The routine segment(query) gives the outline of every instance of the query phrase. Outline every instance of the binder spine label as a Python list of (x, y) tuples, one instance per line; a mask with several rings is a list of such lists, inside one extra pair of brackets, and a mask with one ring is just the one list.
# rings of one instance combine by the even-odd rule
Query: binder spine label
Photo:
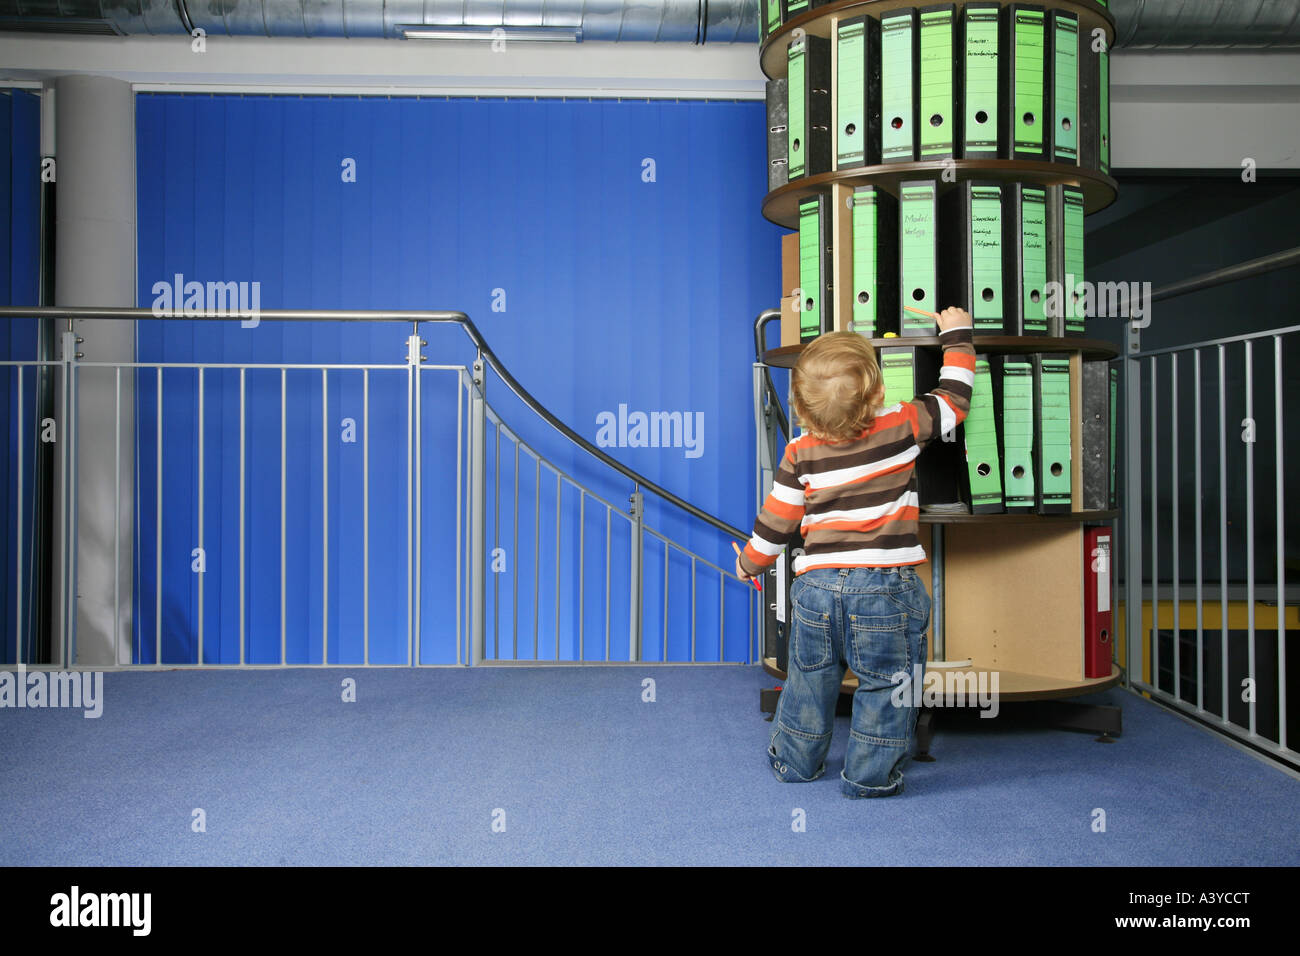
[(1047, 321), (1045, 307), (1045, 292), (1047, 265), (1046, 220), (1046, 193), (1042, 188), (1024, 187), (1021, 192), (1021, 234), (1023, 261), (1021, 281), (1024, 322), (1023, 335), (1047, 335)]
[(806, 168), (807, 144), (806, 87), (806, 43), (801, 40), (791, 44), (789, 52), (787, 84), (788, 106), (788, 139), (787, 162), (788, 176), (790, 180), (803, 176)]
[(1045, 510), (1068, 511), (1071, 505), (1071, 462), (1070, 372), (1068, 359), (1042, 357), (1039, 391), (1040, 411), (1040, 481), (1042, 505)]
[[(1065, 273), (1075, 285), (1084, 281), (1084, 205), (1082, 192), (1066, 186), (1063, 192)], [(1081, 303), (1073, 288), (1064, 289), (1064, 299), (1068, 306), (1065, 323), (1065, 332), (1070, 335), (1084, 335), (1086, 317)]]
[(878, 326), (880, 297), (879, 293), (880, 204), (875, 188), (856, 190), (853, 199), (853, 297), (851, 330), (867, 337), (875, 337)]
[(1013, 8), (1014, 64), (1014, 82), (1013, 153), (1023, 152), (1041, 156), (1044, 149), (1044, 128), (1043, 119), (1045, 67), (1044, 58), (1044, 15), (1042, 11)]
[(798, 303), (801, 341), (809, 341), (822, 333), (821, 319), (825, 279), (822, 268), (823, 261), (822, 250), (823, 242), (821, 202), (816, 197), (799, 203), (799, 272), (801, 297)]
[(1034, 425), (1033, 418), (1033, 379), (1031, 363), (1006, 359), (1003, 366), (1003, 430), (1005, 501), (1007, 509), (1032, 510), (1035, 506), (1035, 479), (1032, 458)]
[(1001, 217), (1001, 189), (997, 186), (971, 186), (971, 245), (972, 317), (974, 332), (999, 333), (1004, 331), (1002, 230)]
[(920, 20), (920, 159), (950, 156), (954, 154), (954, 53), (953, 42), (954, 36), (955, 8), (942, 8), (937, 10), (921, 12)]
[(934, 320), (902, 309), (902, 304), (935, 312), (937, 237), (936, 183), (932, 182), (902, 184), (899, 208), (900, 240), (901, 296), (899, 326), (901, 335), (935, 335)]
[(913, 19), (911, 15), (887, 16), (882, 17), (882, 157), (884, 162), (912, 160), (914, 156), (913, 105), (913, 50), (914, 40)]
[(764, 38), (771, 36), (781, 25), (781, 4), (780, 0), (762, 0), (765, 12), (764, 21)]
[(964, 152), (969, 155), (974, 152), (996, 154), (998, 146), (998, 64), (999, 16), (997, 9), (972, 9), (967, 7), (965, 11), (964, 48)]
[(969, 413), (963, 424), (972, 511), (1000, 511), (1002, 507), (1002, 479), (998, 446), (990, 367), (987, 360), (977, 359), (974, 384)]
[(837, 105), (838, 126), (836, 140), (837, 162), (839, 166), (861, 165), (864, 161), (867, 129), (865, 95), (866, 45), (865, 38), (865, 23), (859, 20), (839, 27), (838, 32), (835, 94)]
[(1053, 160), (1071, 163), (1078, 163), (1078, 125), (1079, 93), (1078, 70), (1078, 23), (1074, 18), (1057, 14), (1054, 18), (1054, 97), (1054, 137)]
[(887, 348), (881, 349), (880, 362), (883, 382), (885, 389), (885, 405), (910, 401), (915, 397), (914, 356), (912, 349), (902, 349)]

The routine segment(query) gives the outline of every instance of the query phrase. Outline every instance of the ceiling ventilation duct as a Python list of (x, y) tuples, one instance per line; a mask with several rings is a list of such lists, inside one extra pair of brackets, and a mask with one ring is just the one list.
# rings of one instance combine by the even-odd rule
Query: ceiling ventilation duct
[[(0, 30), (135, 35), (182, 34), (201, 27), (209, 36), (403, 38), (407, 31), (422, 28), (444, 35), (457, 29), (518, 28), (516, 36), (554, 34), (550, 39), (637, 42), (757, 42), (758, 0), (0, 0)], [(1300, 49), (1300, 0), (1110, 0), (1109, 6), (1118, 26), (1116, 48), (1144, 49)]]

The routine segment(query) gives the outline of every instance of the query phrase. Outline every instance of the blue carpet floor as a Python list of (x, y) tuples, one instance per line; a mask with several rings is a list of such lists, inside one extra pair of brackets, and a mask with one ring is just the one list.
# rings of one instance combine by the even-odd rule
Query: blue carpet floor
[[(771, 726), (757, 713), (759, 688), (773, 683), (756, 667), (623, 667), (116, 673), (105, 674), (103, 717), (94, 721), (70, 710), (0, 710), (0, 865), (740, 864), (929, 864), (1300, 865), (1300, 782), (1148, 702), (1116, 689), (1098, 697), (1124, 708), (1124, 734), (1116, 744), (1098, 744), (1090, 734), (983, 720), (941, 724), (932, 748), (937, 762), (910, 764), (903, 796), (849, 801), (838, 792), (848, 718), (839, 719), (826, 777), (811, 784), (778, 784), (764, 759)], [(357, 703), (341, 702), (341, 682), (350, 676), (357, 682)], [(1106, 810), (1106, 833), (1091, 831), (1093, 808)], [(657, 701), (643, 704), (641, 681), (655, 679)], [(190, 829), (195, 807), (206, 813), (206, 833)], [(791, 830), (795, 808), (805, 811), (806, 832)], [(494, 811), (504, 811), (505, 832), (493, 832)]]

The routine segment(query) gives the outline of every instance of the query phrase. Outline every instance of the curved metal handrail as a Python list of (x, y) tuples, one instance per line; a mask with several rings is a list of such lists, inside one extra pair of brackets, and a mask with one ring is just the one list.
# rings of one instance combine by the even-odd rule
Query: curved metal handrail
[[(599, 460), (663, 499), (723, 532), (743, 542), (748, 540), (748, 534), (693, 505), (615, 459), (584, 438), (552, 414), (519, 383), (498, 358), (467, 314), (459, 311), (371, 310), (357, 311), (309, 310), (259, 310), (258, 321), (409, 322), (414, 323), (457, 324), (467, 334), (476, 348), (512, 392), (540, 417), (572, 442)], [(43, 307), (0, 306), (0, 318), (33, 318), (79, 320), (151, 320), (161, 318), (146, 308)], [(231, 321), (243, 318), (237, 314), (176, 316), (181, 319)]]

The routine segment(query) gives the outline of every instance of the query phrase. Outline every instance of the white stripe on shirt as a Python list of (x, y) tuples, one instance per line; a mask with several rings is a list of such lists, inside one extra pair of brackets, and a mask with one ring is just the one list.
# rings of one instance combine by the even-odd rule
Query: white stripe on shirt
[(794, 559), (792, 569), (795, 574), (799, 574), (811, 565), (840, 567), (856, 565), (875, 566), (888, 566), (924, 562), (926, 558), (923, 548), (919, 544), (914, 547), (889, 549), (871, 548), (811, 555), (804, 554)]
[[(897, 467), (915, 459), (919, 453), (919, 446), (913, 445), (906, 450), (888, 458), (872, 463), (817, 473), (811, 473), (802, 477), (808, 489), (813, 490), (847, 483)], [(955, 426), (955, 415), (952, 420)]]

